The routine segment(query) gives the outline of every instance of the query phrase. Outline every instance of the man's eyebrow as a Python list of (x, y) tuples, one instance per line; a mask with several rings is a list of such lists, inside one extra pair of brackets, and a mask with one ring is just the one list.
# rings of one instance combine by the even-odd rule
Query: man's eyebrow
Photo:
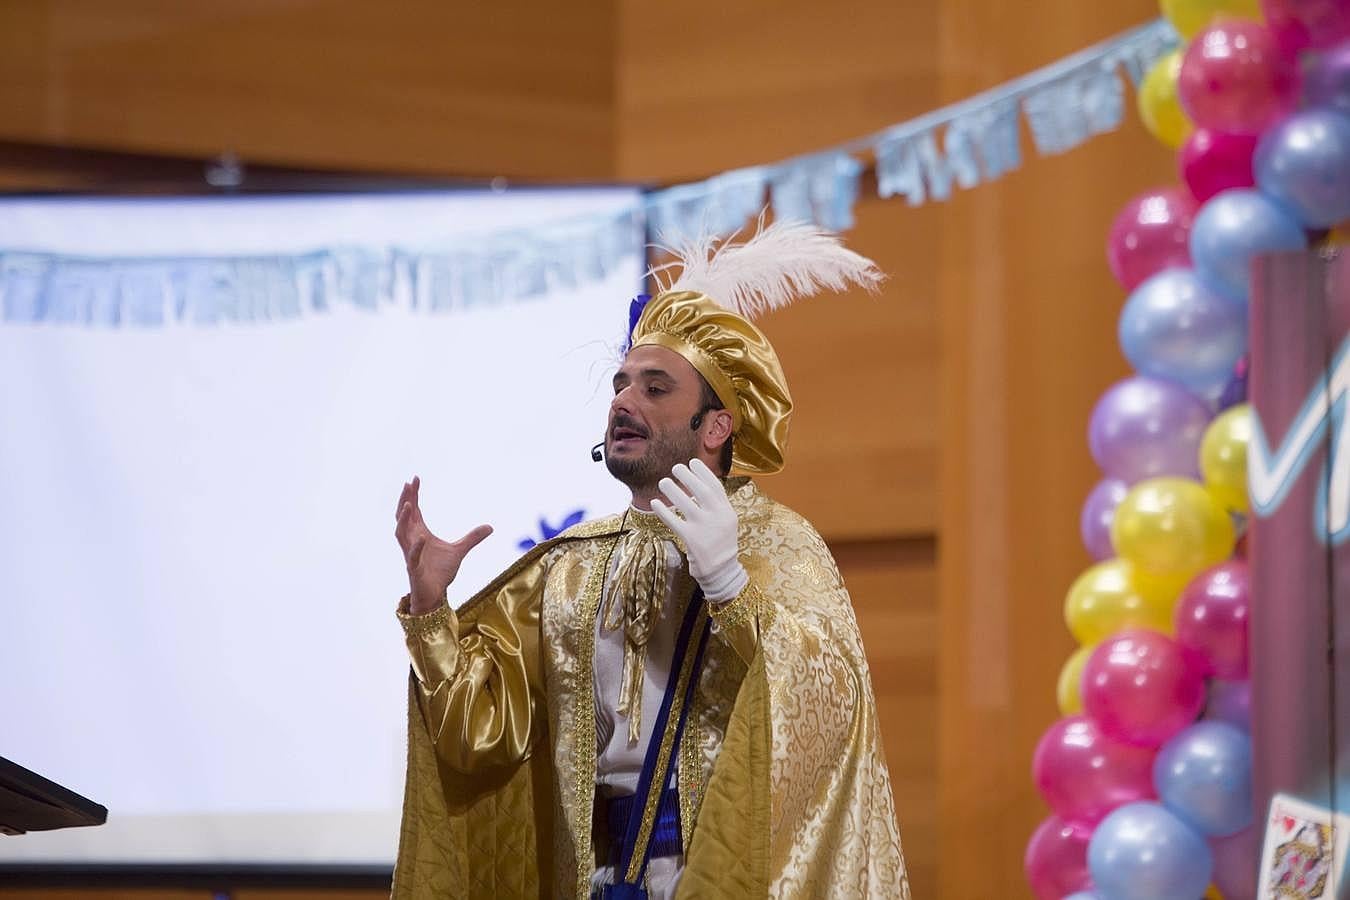
[[(645, 368), (638, 371), (640, 377), (663, 379), (669, 381), (674, 381), (674, 377), (668, 371), (657, 368)], [(621, 382), (626, 382), (630, 380), (630, 376), (623, 371), (615, 372), (612, 380), (615, 385)]]

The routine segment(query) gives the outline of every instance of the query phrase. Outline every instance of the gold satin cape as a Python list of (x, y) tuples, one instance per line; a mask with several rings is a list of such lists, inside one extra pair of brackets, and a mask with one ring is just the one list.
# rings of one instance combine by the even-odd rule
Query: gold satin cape
[[(677, 762), (685, 861), (677, 896), (705, 898), (910, 897), (867, 665), (849, 598), (827, 546), (806, 520), (765, 496), (747, 479), (731, 479), (727, 488), (739, 518), (741, 558), (751, 579), (739, 597), (714, 607), (714, 625)], [(534, 548), (456, 612), (446, 607), (419, 617), (400, 611), (411, 659), (407, 779), (393, 898), (587, 898), (595, 860), (592, 836), (596, 741), (592, 664), (598, 606), (623, 519), (616, 516), (580, 525)]]

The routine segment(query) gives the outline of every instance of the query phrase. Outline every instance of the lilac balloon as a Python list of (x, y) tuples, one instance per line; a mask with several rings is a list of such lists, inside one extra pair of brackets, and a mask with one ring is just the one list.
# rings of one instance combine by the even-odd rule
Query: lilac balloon
[[(1162, 271), (1142, 283), (1129, 297), (1119, 319), (1118, 336), (1123, 353), (1138, 373), (1178, 382), (1196, 393), (1217, 395), (1231, 376), (1235, 363), (1247, 352), (1247, 319), (1245, 302), (1236, 302), (1216, 292), (1191, 269), (1175, 268)], [(1205, 206), (1206, 210), (1233, 191), (1218, 195)]]
[(1305, 73), (1304, 101), (1307, 108), (1332, 108), (1350, 114), (1350, 40), (1346, 40), (1317, 57)]
[(1081, 714), (1058, 720), (1043, 734), (1034, 752), (1032, 766), (1033, 780), (1052, 810), (1065, 821), (1093, 826), (1116, 807), (1125, 803), (1156, 798), (1153, 775), (1156, 752), (1153, 748), (1141, 747), (1118, 741), (1104, 734), (1094, 721)]
[(1257, 826), (1252, 825), (1234, 835), (1209, 840), (1214, 861), (1213, 882), (1220, 890), (1224, 900), (1255, 900), (1258, 875), (1261, 834)]
[(1294, 213), (1305, 227), (1329, 228), (1350, 217), (1350, 114), (1336, 110), (1315, 108), (1297, 112), (1276, 123), (1263, 134), (1255, 152), (1253, 163), (1257, 183), (1262, 191)]
[(1233, 376), (1223, 390), (1218, 401), (1218, 410), (1221, 412), (1233, 406), (1247, 402), (1248, 394), (1248, 374), (1249, 364), (1248, 357), (1244, 356), (1235, 366)]
[(1116, 508), (1128, 492), (1130, 484), (1119, 478), (1105, 478), (1092, 489), (1085, 502), (1080, 517), (1080, 533), (1085, 547), (1095, 560), (1100, 561), (1115, 556), (1110, 535), (1110, 526)]
[(1208, 699), (1204, 714), (1206, 720), (1225, 722), (1250, 733), (1251, 707), (1251, 692), (1249, 680), (1230, 681), (1212, 678), (1209, 682)]
[(1212, 415), (1204, 402), (1181, 386), (1170, 381), (1139, 375), (1124, 379), (1107, 390), (1094, 406), (1089, 425), (1089, 443), (1092, 457), (1107, 476), (1132, 484), (1143, 479), (1164, 476), (1198, 477), (1198, 450)]

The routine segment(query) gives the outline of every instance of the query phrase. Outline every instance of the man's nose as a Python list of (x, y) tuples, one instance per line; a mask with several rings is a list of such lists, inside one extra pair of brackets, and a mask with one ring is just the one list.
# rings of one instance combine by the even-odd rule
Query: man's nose
[(611, 403), (611, 413), (624, 412), (622, 413), (632, 415), (631, 392), (632, 385), (629, 385), (621, 389), (615, 394)]

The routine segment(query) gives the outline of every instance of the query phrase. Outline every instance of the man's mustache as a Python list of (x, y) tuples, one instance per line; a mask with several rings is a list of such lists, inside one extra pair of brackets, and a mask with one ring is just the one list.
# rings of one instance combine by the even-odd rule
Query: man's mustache
[(620, 428), (626, 429), (634, 432), (641, 437), (646, 438), (650, 436), (648, 430), (635, 420), (625, 415), (618, 415), (611, 421), (610, 432), (612, 438)]

